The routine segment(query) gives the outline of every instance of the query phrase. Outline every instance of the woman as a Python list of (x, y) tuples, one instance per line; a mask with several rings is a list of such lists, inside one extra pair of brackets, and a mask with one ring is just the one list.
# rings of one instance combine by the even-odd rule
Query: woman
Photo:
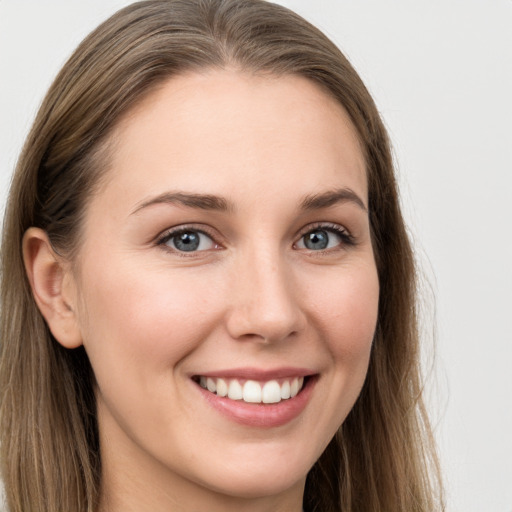
[(324, 35), (289, 10), (258, 0), (150, 0), (127, 7), (105, 22), (82, 43), (56, 79), (39, 112), (17, 168), (6, 213), (2, 253), (2, 310), (1, 417), (3, 474), (9, 511), (225, 510), (422, 511), (442, 509), (435, 490), (438, 474), (428, 423), (421, 399), (415, 304), (414, 261), (399, 208), (387, 136), (372, 99), (350, 64)]

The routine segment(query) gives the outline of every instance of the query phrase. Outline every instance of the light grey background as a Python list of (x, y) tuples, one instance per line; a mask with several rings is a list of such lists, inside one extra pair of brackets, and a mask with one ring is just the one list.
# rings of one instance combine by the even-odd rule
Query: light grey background
[[(430, 0), (424, 3), (405, 0), (281, 0), (282, 4), (294, 9), (325, 31), (345, 52), (368, 85), (391, 133), (398, 164), (404, 207), (423, 268), (434, 289), (437, 303), (437, 351), (435, 371), (429, 382), (428, 394), (448, 490), (448, 512), (512, 512), (512, 334), (510, 329), (512, 304), (512, 0)], [(37, 108), (54, 75), (80, 40), (103, 19), (129, 2), (120, 0), (0, 0), (0, 204), (3, 208), (11, 171)], [(430, 331), (427, 315), (426, 332)]]

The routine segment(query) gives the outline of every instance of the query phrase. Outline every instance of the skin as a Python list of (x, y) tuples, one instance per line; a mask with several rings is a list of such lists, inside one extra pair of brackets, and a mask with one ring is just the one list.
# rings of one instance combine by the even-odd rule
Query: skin
[[(78, 260), (72, 265), (53, 254), (43, 232), (30, 230), (25, 239), (25, 261), (36, 299), (56, 338), (68, 348), (84, 344), (96, 376), (103, 473), (100, 511), (300, 511), (306, 475), (351, 409), (365, 380), (377, 316), (379, 287), (368, 221), (365, 164), (355, 130), (343, 108), (316, 85), (301, 77), (253, 76), (232, 69), (182, 75), (167, 82), (121, 121), (113, 136), (115, 147), (106, 180), (88, 204)], [(243, 367), (261, 369), (306, 368), (317, 377), (309, 400), (299, 416), (276, 428), (240, 424), (213, 408), (191, 376)], [(202, 232), (200, 250), (180, 254), (171, 238), (162, 244), (162, 234), (180, 226)], [(162, 194), (177, 193), (221, 196), (228, 208), (202, 208), (162, 199)], [(306, 248), (304, 234), (320, 230), (327, 234), (330, 246), (321, 250)], [(333, 203), (302, 208), (305, 198), (344, 191)]]

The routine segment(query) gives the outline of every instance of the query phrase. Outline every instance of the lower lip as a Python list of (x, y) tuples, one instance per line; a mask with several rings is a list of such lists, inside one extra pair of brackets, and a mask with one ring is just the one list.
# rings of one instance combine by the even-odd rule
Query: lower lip
[(254, 427), (272, 428), (284, 425), (290, 422), (299, 416), (305, 408), (311, 397), (314, 386), (317, 380), (316, 376), (307, 379), (302, 389), (295, 397), (283, 400), (274, 404), (253, 404), (245, 402), (241, 400), (232, 400), (228, 398), (219, 396), (204, 389), (197, 384), (198, 389), (211, 406), (229, 419), (243, 425)]

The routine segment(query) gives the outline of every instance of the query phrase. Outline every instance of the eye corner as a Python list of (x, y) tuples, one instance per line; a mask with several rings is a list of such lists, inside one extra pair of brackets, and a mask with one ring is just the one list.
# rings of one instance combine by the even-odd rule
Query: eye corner
[(193, 257), (203, 253), (220, 250), (224, 247), (217, 240), (215, 236), (203, 227), (189, 226), (179, 226), (167, 230), (156, 237), (155, 244), (157, 247), (161, 248), (170, 253), (185, 257)]
[(292, 245), (295, 249), (308, 251), (312, 253), (316, 253), (320, 254), (344, 249), (356, 245), (356, 241), (354, 237), (346, 227), (337, 224), (327, 223), (318, 223), (313, 225), (308, 226), (302, 230), (297, 241)]

